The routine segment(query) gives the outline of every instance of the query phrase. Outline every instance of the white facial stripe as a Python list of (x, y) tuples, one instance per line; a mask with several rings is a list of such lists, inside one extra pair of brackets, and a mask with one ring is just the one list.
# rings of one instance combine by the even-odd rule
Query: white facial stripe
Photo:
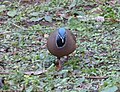
[(63, 39), (59, 33), (58, 36), (62, 39)]

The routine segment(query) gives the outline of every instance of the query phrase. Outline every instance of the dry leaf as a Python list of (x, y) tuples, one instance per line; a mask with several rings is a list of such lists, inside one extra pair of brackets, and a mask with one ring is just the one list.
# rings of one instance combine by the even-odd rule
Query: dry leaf
[(24, 72), (24, 74), (29, 75), (39, 75), (44, 73), (48, 71), (46, 70), (42, 70), (40, 71), (30, 71)]
[(44, 34), (44, 38), (48, 38), (50, 36), (48, 34)]

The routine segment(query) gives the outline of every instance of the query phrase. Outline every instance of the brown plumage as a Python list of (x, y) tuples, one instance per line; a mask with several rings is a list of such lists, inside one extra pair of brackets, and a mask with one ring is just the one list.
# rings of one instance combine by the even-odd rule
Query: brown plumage
[(58, 60), (58, 61), (56, 66), (58, 71), (59, 70), (61, 69), (61, 65), (60, 58), (64, 56), (67, 56), (71, 53), (76, 49), (76, 38), (75, 37), (70, 30), (67, 30), (63, 28), (61, 28), (57, 30), (50, 34), (50, 35), (47, 42), (47, 47), (49, 51), (52, 55), (56, 56)]

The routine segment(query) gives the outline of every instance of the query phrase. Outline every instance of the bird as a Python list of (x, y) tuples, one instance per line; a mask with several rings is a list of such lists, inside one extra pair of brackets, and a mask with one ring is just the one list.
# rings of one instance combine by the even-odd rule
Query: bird
[(64, 28), (65, 27), (60, 27), (62, 28), (59, 28), (50, 34), (47, 41), (47, 48), (49, 52), (53, 55), (57, 57), (57, 61), (55, 65), (56, 65), (56, 69), (59, 70), (63, 69), (62, 68), (61, 62), (60, 58), (64, 56), (67, 56), (68, 59), (69, 54), (70, 54), (75, 51), (76, 47), (76, 38), (73, 33), (69, 30)]

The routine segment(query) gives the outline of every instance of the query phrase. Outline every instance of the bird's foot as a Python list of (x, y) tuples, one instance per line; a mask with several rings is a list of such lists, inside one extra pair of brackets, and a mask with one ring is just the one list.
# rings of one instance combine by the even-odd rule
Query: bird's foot
[(56, 70), (59, 71), (63, 68), (62, 67), (61, 60), (57, 60), (56, 65), (55, 63), (56, 67)]

